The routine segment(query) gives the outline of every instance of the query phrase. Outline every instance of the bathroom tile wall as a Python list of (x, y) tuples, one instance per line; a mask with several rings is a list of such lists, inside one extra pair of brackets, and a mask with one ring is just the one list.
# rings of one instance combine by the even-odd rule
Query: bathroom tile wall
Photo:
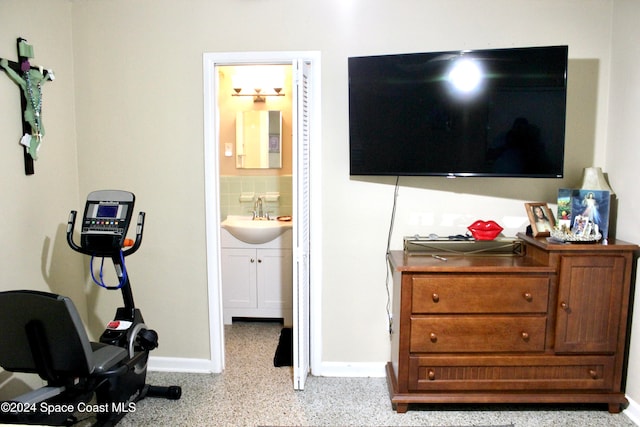
[(287, 175), (283, 176), (220, 176), (220, 199), (221, 219), (225, 219), (229, 215), (251, 215), (254, 208), (254, 201), (240, 201), (241, 194), (251, 192), (257, 196), (266, 194), (268, 192), (279, 192), (280, 196), (278, 202), (264, 202), (264, 210), (272, 217), (283, 215), (292, 215), (292, 175)]

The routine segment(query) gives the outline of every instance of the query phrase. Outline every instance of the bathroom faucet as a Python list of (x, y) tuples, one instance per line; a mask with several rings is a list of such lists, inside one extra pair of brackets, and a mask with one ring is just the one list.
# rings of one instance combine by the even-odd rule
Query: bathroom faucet
[(263, 201), (263, 197), (259, 196), (256, 200), (254, 206), (253, 219), (264, 219)]

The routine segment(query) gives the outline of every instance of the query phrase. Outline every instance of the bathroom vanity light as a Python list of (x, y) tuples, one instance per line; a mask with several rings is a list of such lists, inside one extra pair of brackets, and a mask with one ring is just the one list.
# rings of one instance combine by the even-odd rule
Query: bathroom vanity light
[(265, 97), (270, 96), (282, 96), (286, 95), (282, 92), (282, 87), (273, 88), (274, 93), (262, 93), (262, 88), (254, 88), (254, 93), (241, 93), (242, 89), (241, 87), (235, 88), (234, 86), (232, 96), (254, 96), (254, 102), (264, 102), (266, 101)]
[[(284, 96), (283, 90), (284, 78), (283, 72), (279, 67), (269, 66), (251, 65), (237, 68), (232, 78), (232, 85), (233, 91), (232, 96), (252, 96), (255, 102), (265, 102), (267, 96)], [(273, 92), (268, 92), (270, 88)]]

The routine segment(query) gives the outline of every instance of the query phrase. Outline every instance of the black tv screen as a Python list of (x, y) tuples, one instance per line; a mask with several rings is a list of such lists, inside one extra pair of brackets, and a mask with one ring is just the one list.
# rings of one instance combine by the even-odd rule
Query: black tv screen
[(474, 50), (353, 57), (348, 58), (349, 89), (350, 175), (413, 175), (458, 176), (533, 177), (561, 178), (563, 174), (568, 46)]

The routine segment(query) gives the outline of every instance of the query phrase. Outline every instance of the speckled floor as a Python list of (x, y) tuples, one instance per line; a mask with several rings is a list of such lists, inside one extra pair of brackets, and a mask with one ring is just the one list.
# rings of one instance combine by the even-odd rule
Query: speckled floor
[(149, 372), (147, 382), (157, 385), (182, 385), (183, 397), (176, 401), (149, 398), (138, 402), (135, 412), (127, 415), (118, 425), (123, 426), (374, 426), (509, 426), (524, 427), (595, 426), (635, 426), (624, 414), (609, 414), (605, 408), (553, 406), (494, 406), (488, 407), (431, 405), (399, 414), (392, 410), (384, 378), (343, 378), (309, 377), (304, 391), (294, 391), (292, 387), (292, 369), (288, 367), (273, 367), (273, 359), (281, 328), (279, 324), (246, 322), (226, 327), (226, 368), (223, 374), (184, 374)]

